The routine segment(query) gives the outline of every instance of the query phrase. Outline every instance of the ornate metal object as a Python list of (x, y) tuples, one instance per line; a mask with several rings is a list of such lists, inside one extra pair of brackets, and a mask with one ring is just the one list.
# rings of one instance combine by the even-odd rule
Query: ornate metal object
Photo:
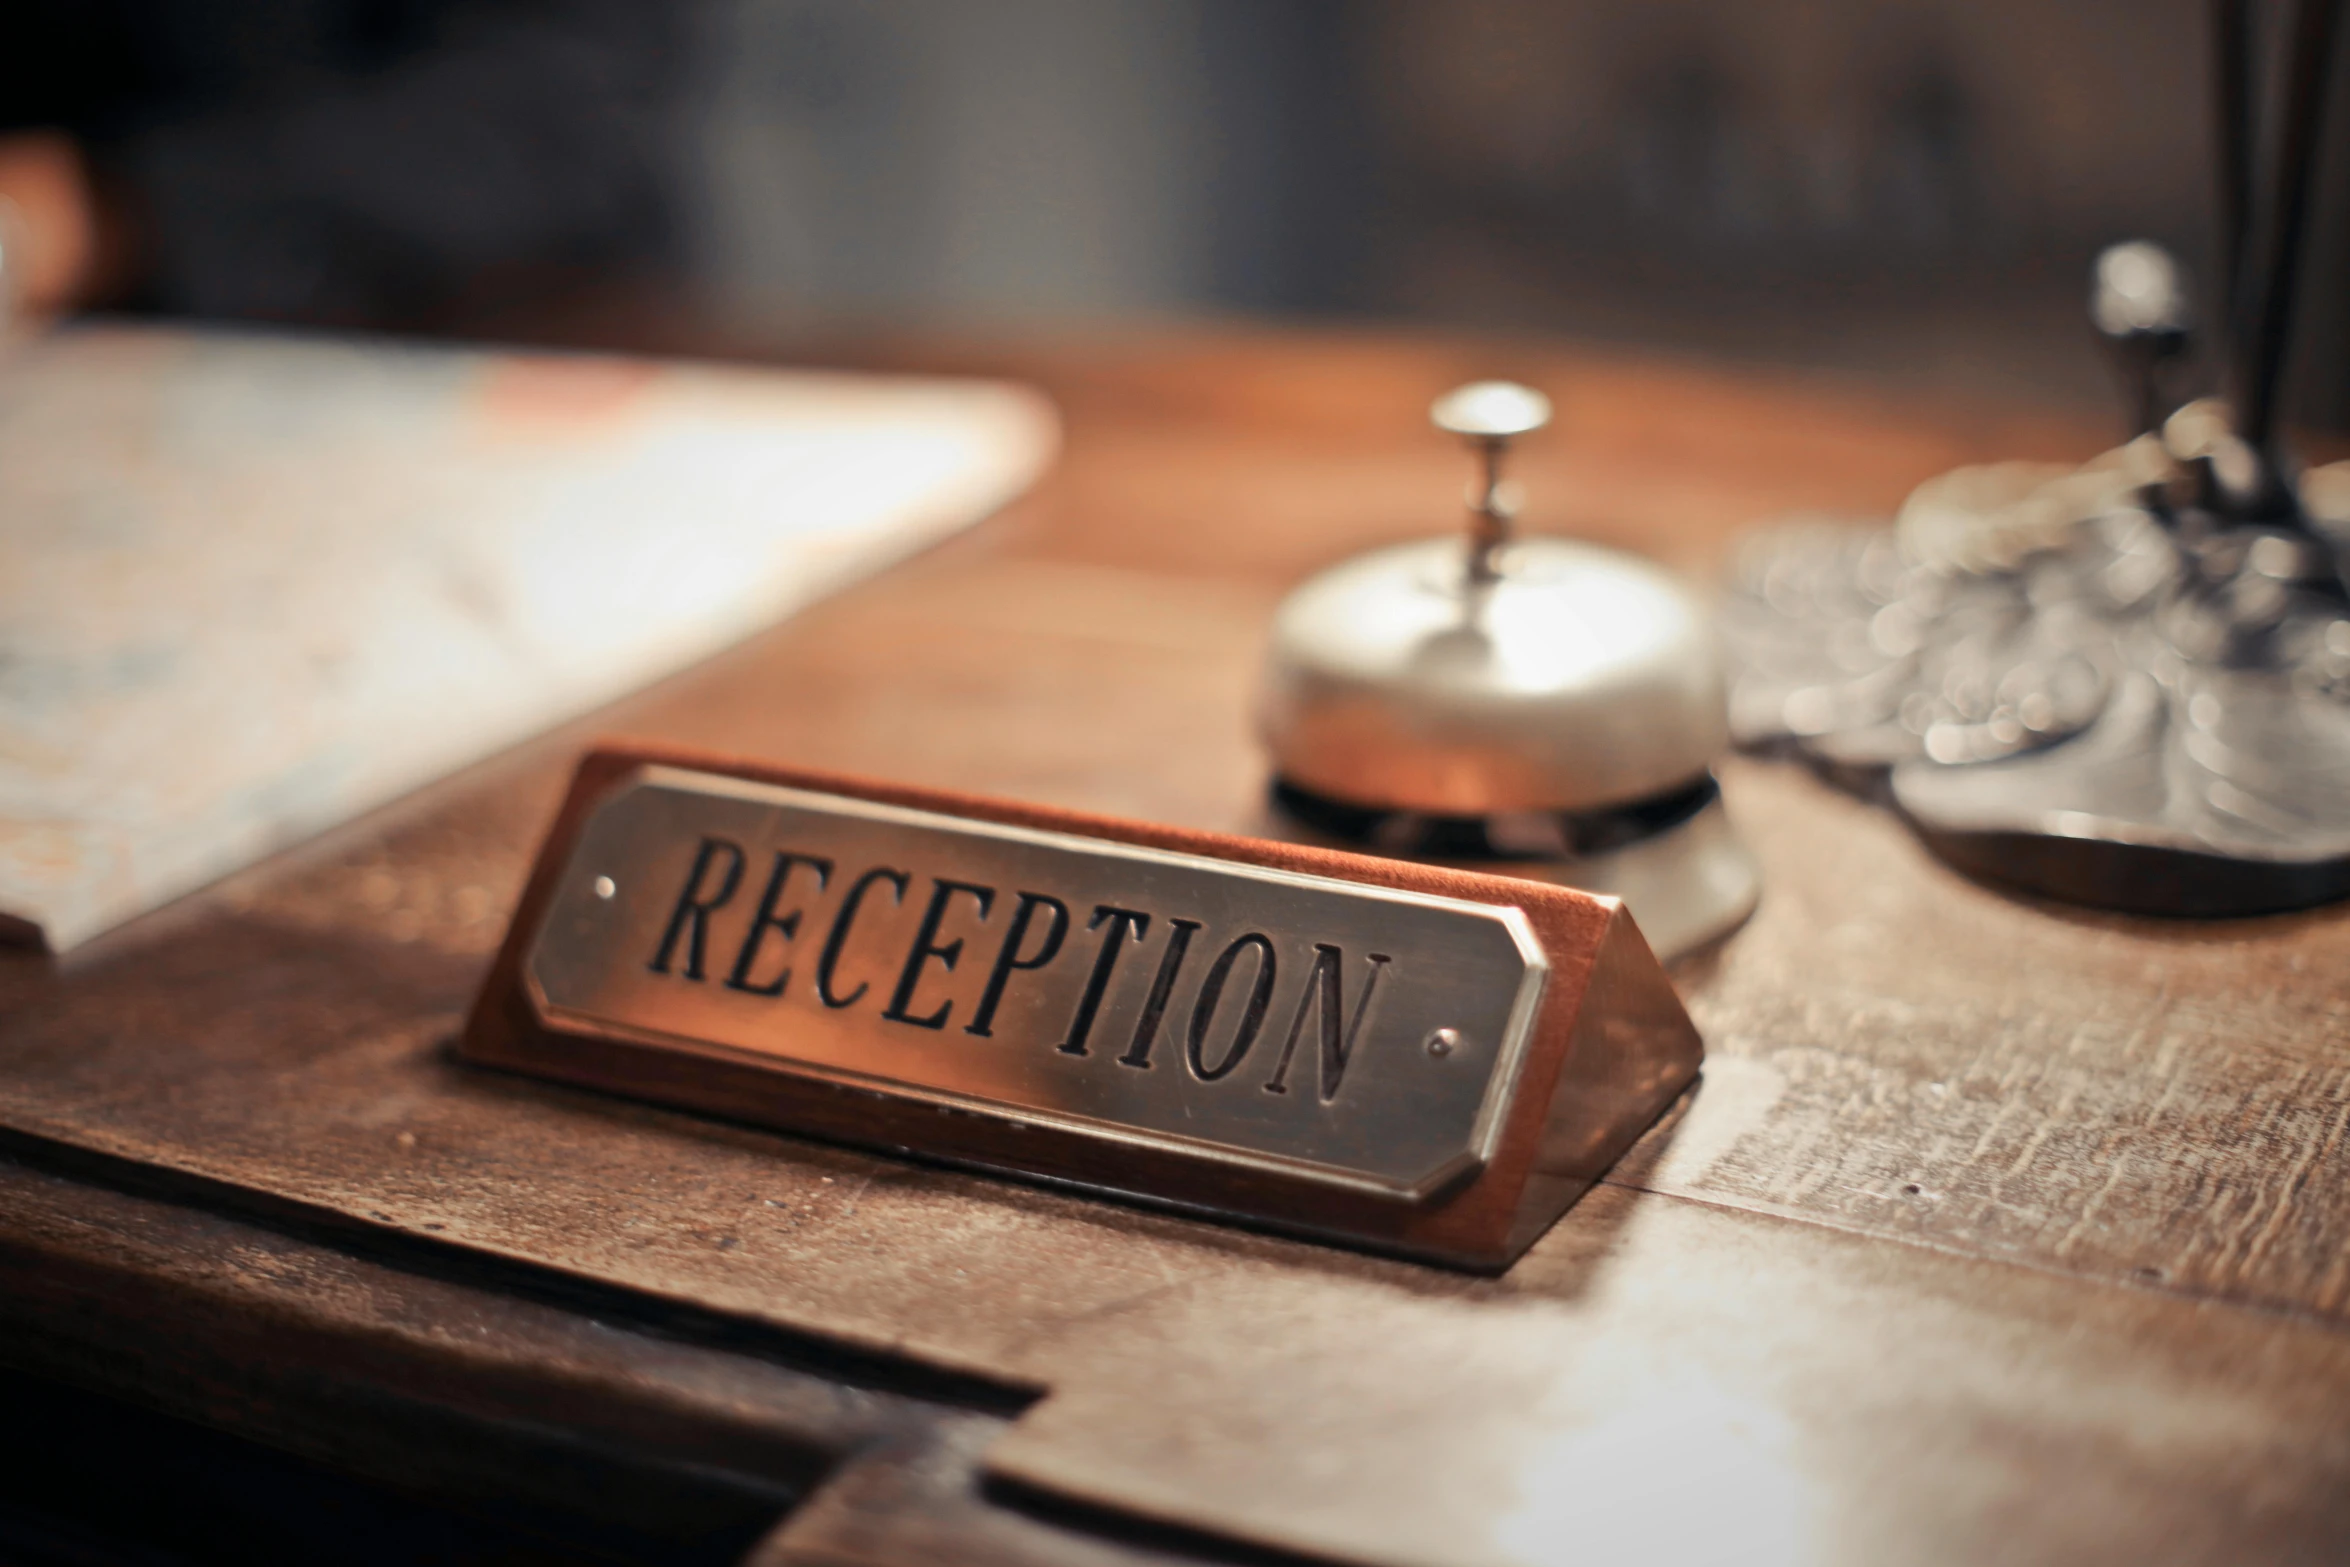
[(590, 756), (546, 850), (464, 1037), (468, 1057), (781, 1126), (1479, 1267), (1506, 1263), (1580, 1193), (1694, 1076), (1701, 1047), (1668, 982), (1620, 908), (1554, 887), (747, 766), (722, 769), (639, 750)]
[[(2016, 463), (1961, 469), (1920, 486), (1885, 533), (1816, 526), (1754, 540), (1738, 561), (1724, 614), (1734, 734), (1743, 745), (1785, 745), (1854, 779), (1887, 778), (1890, 796), (1936, 850), (1971, 873), (2068, 900), (2142, 912), (2215, 916), (2302, 907), (2350, 894), (2350, 464), (2299, 473), (2275, 437), (2273, 412), (2333, 4), (2304, 0), (2294, 17), (2276, 164), (2255, 199), (2233, 200), (2230, 397), (2171, 406), (2167, 372), (2186, 346), (2185, 295), (2169, 257), (2145, 243), (2116, 247), (2099, 260), (2091, 316), (2117, 351), (2140, 435), (2080, 469)], [(2223, 117), (2256, 95), (2223, 79), (2222, 155), (2253, 140)], [(2222, 62), (2243, 60), (2242, 7), (2222, 6)]]
[(1469, 534), (1398, 545), (1337, 564), (1293, 591), (1275, 618), (1258, 715), (1276, 772), (1273, 796), (1283, 830), (1348, 847), (1554, 881), (1625, 897), (1656, 951), (1669, 958), (1734, 928), (1755, 903), (1757, 875), (1724, 817), (1710, 767), (1728, 743), (1719, 649), (1700, 603), (1677, 579), (1647, 561), (1574, 541), (1514, 536), (1517, 490), (1501, 473), (1508, 441), (1543, 427), (1551, 410), (1539, 392), (1507, 383), (1480, 381), (1437, 400), (1432, 421), (1467, 442), (1479, 466), (1469, 497)]

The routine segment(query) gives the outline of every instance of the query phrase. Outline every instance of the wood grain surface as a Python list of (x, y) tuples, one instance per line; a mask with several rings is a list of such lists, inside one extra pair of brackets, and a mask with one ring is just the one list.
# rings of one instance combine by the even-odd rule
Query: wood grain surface
[[(574, 760), (591, 734), (622, 734), (1223, 831), (1259, 824), (1263, 775), (1245, 721), (1263, 623), (1286, 585), (1344, 552), (1450, 525), (1460, 462), (1420, 421), (1429, 395), (1473, 374), (1516, 374), (1559, 399), (1557, 431), (1527, 455), (1528, 526), (1578, 532), (1711, 572), (1740, 528), (1792, 510), (1882, 513), (1915, 481), (1963, 459), (2088, 454), (2096, 429), (1709, 370), (1453, 340), (1203, 336), (1020, 345), (867, 345), (861, 363), (1024, 373), (1062, 401), (1070, 444), (1055, 476), (998, 520), (675, 680), (54, 962), (0, 957), (0, 1130), (54, 1216), (0, 1200), (0, 1295), (19, 1324), (0, 1354), (163, 1400), (172, 1380), (137, 1309), (98, 1319), (67, 1357), (43, 1279), (105, 1263), (83, 1296), (139, 1301), (171, 1267), (109, 1245), (109, 1204), (136, 1199), (158, 1237), (245, 1224), (384, 1275), (369, 1287), (388, 1301), (463, 1269), (465, 1288), (559, 1312), (565, 1290), (661, 1319), (698, 1351), (734, 1333), (917, 1380), (902, 1425), (843, 1423), (775, 1486), (813, 1493), (760, 1549), (772, 1562), (920, 1562), (969, 1537), (972, 1561), (1329, 1560), (1371, 1563), (2340, 1561), (2350, 1550), (2350, 920), (2340, 910), (2223, 925), (2143, 921), (2043, 907), (1974, 886), (1934, 863), (1887, 814), (1779, 761), (1733, 761), (1724, 792), (1767, 877), (1757, 918), (1675, 975), (1709, 1042), (1700, 1089), (1507, 1275), (1477, 1281), (948, 1172), (461, 1066), (448, 1051)], [(217, 1311), (334, 1330), (335, 1290), (228, 1274)], [(205, 1408), (304, 1449), (316, 1441), (254, 1353), (248, 1392)], [(523, 1333), (507, 1362), (516, 1401), (566, 1385), (560, 1334), (537, 1356)], [(650, 1363), (628, 1373), (644, 1397), (687, 1398), (693, 1372)], [(601, 1395), (548, 1393), (547, 1419), (594, 1429)]]

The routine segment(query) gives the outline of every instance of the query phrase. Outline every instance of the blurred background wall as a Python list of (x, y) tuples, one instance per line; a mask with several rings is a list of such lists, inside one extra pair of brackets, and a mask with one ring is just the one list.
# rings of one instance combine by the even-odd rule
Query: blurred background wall
[[(2083, 324), (2084, 279), (2096, 249), (2121, 237), (2157, 238), (2210, 278), (2205, 9), (2195, 0), (1782, 0), (1765, 6), (1720, 0), (1014, 0), (735, 0), (710, 16), (696, 135), (703, 174), (692, 244), (695, 283), (721, 312), (748, 320), (1063, 320), (1234, 312), (1381, 318), (1584, 335), (2079, 402), (2107, 396), (2105, 372)], [(2310, 318), (2329, 348), (2303, 367), (2303, 405), (2337, 420), (2345, 413), (2342, 193), (2350, 165), (2328, 169)]]
[[(2211, 278), (2205, 0), (729, 0), (17, 0), (0, 10), (0, 195), (74, 187), (54, 131), (89, 154), (96, 255), (123, 275), (78, 297), (191, 313), (494, 332), (566, 290), (625, 285), (762, 340), (869, 326), (1066, 326), (1139, 318), (1343, 319), (1572, 335), (2068, 402), (2110, 395), (2081, 307), (2091, 257), (2115, 239), (2156, 238)], [(2350, 411), (2350, 105), (2336, 103), (2309, 286), (2299, 406), (2340, 423)]]

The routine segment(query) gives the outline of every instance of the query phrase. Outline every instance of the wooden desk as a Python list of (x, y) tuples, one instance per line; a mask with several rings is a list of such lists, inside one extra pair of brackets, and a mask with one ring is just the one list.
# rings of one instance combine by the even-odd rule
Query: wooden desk
[[(867, 361), (1020, 372), (1062, 399), (1070, 448), (1044, 487), (984, 527), (695, 671), (53, 963), (21, 952), (0, 959), (0, 1358), (37, 1377), (200, 1422), (448, 1510), (655, 1558), (799, 1563), (1285, 1561), (1299, 1555), (1362, 1563), (2343, 1561), (2350, 1529), (2350, 913), (2213, 925), (2142, 922), (2031, 905), (1968, 884), (1927, 857), (1895, 821), (1787, 764), (1733, 761), (1725, 790), (1768, 876), (1761, 914), (1678, 975), (1711, 1048), (1701, 1090), (1505, 1277), (1475, 1280), (729, 1126), (456, 1066), (447, 1048), (584, 737), (625, 733), (1212, 827), (1255, 821), (1263, 779), (1244, 721), (1262, 625), (1285, 586), (1340, 553), (1450, 525), (1460, 463), (1420, 422), (1430, 393), (1475, 373), (1517, 374), (1557, 395), (1560, 433), (1526, 455), (1531, 527), (1580, 531), (1707, 572), (1740, 527), (1798, 508), (1881, 513), (1919, 477), (1975, 457), (2087, 454), (2102, 431), (1702, 370), (1436, 340), (1218, 337), (866, 354)], [(255, 1559), (291, 1546), (246, 1510)]]

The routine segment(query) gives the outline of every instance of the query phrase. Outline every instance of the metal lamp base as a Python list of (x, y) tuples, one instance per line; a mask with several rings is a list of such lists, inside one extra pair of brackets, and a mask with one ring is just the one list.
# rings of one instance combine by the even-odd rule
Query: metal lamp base
[(2339, 511), (2350, 469), (2313, 471), (2269, 510), (2234, 504), (2203, 463), (2141, 445), (2069, 476), (2012, 468), (1962, 470), (1922, 489), (1889, 533), (1797, 528), (1757, 540), (1744, 557), (1724, 614), (1733, 667), (1732, 726), (1744, 745), (1790, 747), (1842, 777), (1888, 775), (1892, 798), (1934, 850), (1969, 874), (2058, 899), (2139, 914), (2205, 918), (2278, 912), (2350, 897), (2350, 531)]
[[(2124, 674), (2110, 703), (2090, 729), (2066, 743), (2004, 762), (1962, 768), (1909, 764), (1893, 770), (1893, 799), (1936, 853), (1970, 875), (2068, 902), (2169, 917), (2210, 918), (2257, 915), (2311, 907), (2350, 896), (2350, 811), (2339, 809), (2325, 822), (2321, 794), (2350, 806), (2350, 777), (2337, 770), (2332, 777), (2295, 775), (2295, 802), (2263, 801), (2205, 770), (2193, 753), (2213, 757), (2206, 728), (2195, 723), (2191, 704), (2150, 673)], [(2326, 748), (2302, 743), (2251, 759), (2263, 770), (2323, 767)], [(2271, 696), (2292, 696), (2281, 680)]]

